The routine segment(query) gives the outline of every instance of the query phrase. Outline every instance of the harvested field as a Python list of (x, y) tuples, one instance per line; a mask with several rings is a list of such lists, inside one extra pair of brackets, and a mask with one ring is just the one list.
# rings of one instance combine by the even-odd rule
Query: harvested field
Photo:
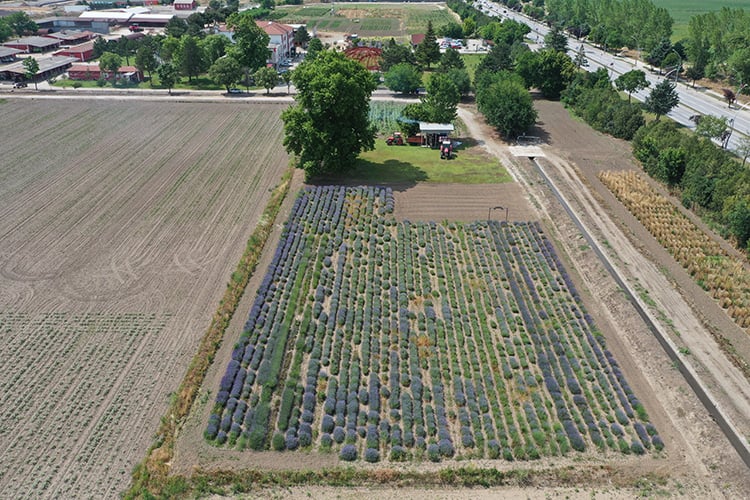
[(283, 106), (259, 104), (250, 109), (233, 104), (77, 101), (14, 101), (0, 105), (0, 122), (6, 124), (0, 149), (0, 340), (4, 345), (0, 357), (0, 489), (7, 498), (114, 497), (129, 485), (131, 468), (144, 456), (160, 420), (208, 323), (240, 254), (289, 158), (279, 146), (282, 129), (279, 118)]

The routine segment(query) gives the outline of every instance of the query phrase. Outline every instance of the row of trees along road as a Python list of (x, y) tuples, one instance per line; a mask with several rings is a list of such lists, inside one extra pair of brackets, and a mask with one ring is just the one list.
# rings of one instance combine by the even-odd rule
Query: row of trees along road
[[(611, 50), (617, 50), (626, 46), (639, 52), (648, 63), (668, 71), (685, 71), (685, 76), (692, 81), (705, 77), (713, 79), (726, 79), (747, 92), (750, 81), (750, 15), (743, 9), (724, 6), (719, 10), (696, 15), (690, 18), (687, 37), (672, 44), (671, 40), (673, 21), (666, 9), (657, 7), (649, 0), (625, 0), (603, 1), (581, 0), (545, 0), (546, 12), (543, 19), (550, 25), (561, 27), (579, 38), (586, 36), (591, 41)], [(684, 62), (689, 63), (685, 69), (679, 65)]]

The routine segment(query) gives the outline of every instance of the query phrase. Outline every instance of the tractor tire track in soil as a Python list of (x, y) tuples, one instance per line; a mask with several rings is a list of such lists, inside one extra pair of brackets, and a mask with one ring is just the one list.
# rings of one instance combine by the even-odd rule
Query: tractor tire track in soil
[(114, 497), (129, 485), (131, 468), (142, 458), (201, 337), (271, 193), (289, 164), (281, 143), (280, 111), (287, 105), (257, 103), (251, 108), (234, 103), (124, 102), (110, 101), (12, 100), (0, 106), (0, 120), (22, 124), (7, 131), (0, 146), (5, 165), (0, 170), (0, 316), (0, 340), (5, 345), (0, 356), (0, 489), (2, 496), (40, 498)]

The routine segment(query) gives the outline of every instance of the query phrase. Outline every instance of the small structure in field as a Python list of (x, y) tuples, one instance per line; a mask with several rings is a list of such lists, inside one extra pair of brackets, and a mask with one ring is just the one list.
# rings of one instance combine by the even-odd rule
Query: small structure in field
[(143, 81), (143, 73), (135, 67), (131, 66), (121, 66), (115, 76), (105, 71), (100, 70), (98, 63), (90, 64), (73, 64), (68, 71), (68, 77), (72, 80), (82, 80), (82, 81), (103, 79), (109, 81), (115, 78), (119, 81), (127, 81), (133, 83), (137, 83)]
[(443, 138), (447, 138), (454, 130), (453, 124), (447, 123), (447, 124), (424, 122), (419, 122), (419, 128), (421, 136), (424, 137), (424, 144), (432, 148), (439, 148)]
[(47, 52), (59, 48), (61, 44), (61, 40), (53, 38), (41, 36), (30, 36), (28, 37), (24, 37), (3, 43), (4, 46), (21, 50), (26, 53), (36, 53)]
[(54, 55), (73, 57), (82, 62), (88, 61), (94, 57), (94, 40), (90, 40), (84, 43), (64, 48), (54, 53)]
[(173, 6), (175, 10), (195, 10), (197, 6), (197, 2), (194, 0), (174, 0)]

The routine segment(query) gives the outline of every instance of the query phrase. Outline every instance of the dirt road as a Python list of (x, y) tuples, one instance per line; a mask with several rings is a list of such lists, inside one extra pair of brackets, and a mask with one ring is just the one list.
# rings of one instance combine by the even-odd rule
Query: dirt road
[[(750, 394), (747, 381), (722, 353), (706, 324), (721, 324), (723, 328), (738, 330), (717, 305), (698, 297), (694, 290), (685, 291), (673, 277), (682, 270), (660, 246), (599, 182), (596, 175), (600, 169), (637, 168), (631, 157), (628, 144), (597, 133), (581, 122), (572, 119), (559, 103), (537, 101), (536, 106), (540, 114), (539, 126), (532, 134), (541, 137), (545, 143), (534, 154), (543, 154), (540, 164), (628, 282), (667, 335), (685, 355), (686, 360), (742, 435), (748, 435)], [(459, 113), (473, 136), (499, 157), (528, 191), (533, 203), (550, 223), (548, 229), (574, 262), (580, 278), (594, 295), (590, 298), (601, 315), (611, 319), (604, 329), (610, 348), (622, 359), (629, 377), (636, 375), (640, 388), (636, 391), (651, 398), (646, 404), (653, 416), (654, 408), (660, 407), (664, 422), (674, 429), (673, 438), (684, 466), (718, 486), (718, 478), (746, 477), (747, 469), (692, 394), (687, 394), (686, 385), (643, 324), (637, 324), (634, 312), (571, 223), (527, 158), (513, 156), (512, 149), (468, 109), (461, 109)], [(748, 483), (744, 480), (735, 484), (741, 491), (748, 491)]]

